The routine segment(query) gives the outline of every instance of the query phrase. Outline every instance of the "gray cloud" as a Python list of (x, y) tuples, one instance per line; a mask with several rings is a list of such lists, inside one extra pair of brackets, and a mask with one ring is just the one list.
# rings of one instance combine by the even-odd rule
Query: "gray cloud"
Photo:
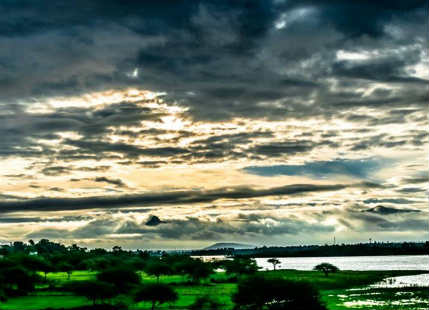
[[(105, 237), (110, 234), (123, 235), (140, 235), (140, 238), (156, 238), (180, 240), (225, 240), (229, 238), (236, 238), (243, 235), (249, 238), (255, 238), (279, 236), (284, 235), (297, 235), (303, 233), (312, 233), (330, 232), (334, 231), (334, 227), (325, 225), (311, 225), (305, 222), (299, 220), (283, 218), (284, 219), (276, 219), (260, 216), (247, 219), (243, 216), (227, 222), (219, 219), (215, 222), (202, 220), (192, 217), (181, 220), (176, 220), (162, 221), (163, 225), (149, 226), (145, 223), (138, 223), (132, 220), (128, 220), (120, 224), (114, 221), (108, 219), (98, 220), (94, 220), (83, 226), (74, 230), (52, 229), (43, 229), (31, 234), (27, 235), (27, 238), (56, 238), (71, 239), (75, 238), (86, 239)], [(270, 223), (263, 222), (268, 219)]]
[(121, 208), (136, 205), (142, 206), (160, 204), (187, 204), (203, 202), (211, 202), (220, 199), (238, 199), (279, 195), (290, 195), (326, 191), (337, 191), (351, 186), (366, 187), (374, 186), (368, 183), (361, 183), (354, 185), (323, 185), (301, 184), (291, 185), (266, 189), (254, 189), (247, 187), (226, 188), (207, 191), (180, 191), (156, 193), (137, 195), (129, 195), (108, 197), (104, 196), (97, 197), (75, 198), (48, 198), (30, 199), (18, 201), (4, 201), (0, 202), (0, 213), (18, 212), (27, 211), (49, 211), (72, 210), (79, 210), (95, 208)]
[(113, 179), (105, 177), (97, 177), (92, 181), (98, 182), (111, 184), (120, 187), (127, 187), (127, 185), (120, 179)]
[(403, 209), (387, 207), (380, 205), (366, 210), (365, 211), (365, 212), (374, 213), (384, 215), (395, 214), (402, 213), (417, 212), (421, 212), (420, 210), (408, 209)]
[[(176, 164), (183, 165), (251, 160), (254, 166), (274, 162), (285, 175), (302, 173), (320, 176), (333, 170), (365, 180), (374, 169), (341, 165), (331, 166), (319, 161), (319, 166), (303, 165), (299, 168), (293, 165), (319, 156), (319, 150), (343, 158), (366, 158), (375, 149), (384, 148), (393, 151), (421, 152), (427, 146), (428, 134), (424, 129), (427, 125), (428, 79), (412, 66), (419, 65), (427, 69), (428, 17), (428, 1), (380, 0), (376, 1), (308, 0), (200, 1), (162, 0), (149, 2), (104, 0), (84, 1), (59, 0), (51, 3), (1, 1), (0, 10), (7, 18), (0, 19), (0, 160), (18, 158), (30, 163), (25, 167), (33, 176), (22, 173), (7, 173), (6, 180), (9, 189), (18, 180), (72, 175), (73, 180), (90, 180), (125, 188), (127, 179), (119, 179), (102, 161), (129, 166), (138, 165), (143, 168), (157, 168)], [(79, 210), (99, 208), (106, 212), (150, 212), (144, 206), (203, 203), (224, 199), (245, 199), (340, 190), (349, 185), (315, 185), (303, 184), (262, 190), (249, 187), (236, 187), (205, 191), (173, 191), (117, 196), (24, 199), (14, 195), (13, 191), (1, 193), (0, 212)], [(413, 174), (416, 169), (425, 170), (426, 164), (410, 168), (410, 177), (401, 179), (397, 188), (368, 183), (355, 185), (365, 191), (362, 203), (370, 205), (370, 212), (343, 211), (340, 223), (357, 231), (395, 231), (418, 230), (426, 227), (417, 212), (400, 212), (399, 206), (421, 204), (420, 200), (408, 197), (412, 193), (420, 193), (428, 178)], [(242, 234), (270, 236), (306, 232), (330, 232), (332, 228), (319, 225), (309, 226), (305, 221), (269, 218), (277, 225), (265, 226), (263, 219), (245, 218), (241, 224), (187, 219), (157, 226), (155, 236), (166, 239), (179, 235), (195, 241)], [(164, 93), (164, 103), (185, 108), (180, 116), (191, 124), (183, 130), (165, 130), (145, 125), (152, 122), (161, 123), (166, 111), (149, 108), (142, 102), (107, 102), (105, 106), (56, 108), (46, 112), (35, 112), (34, 107), (53, 96), (78, 96), (102, 90), (122, 90), (135, 88)], [(72, 231), (50, 229), (33, 233), (53, 238), (88, 238), (117, 231), (120, 223), (122, 231), (148, 228), (132, 221), (128, 224), (96, 219), (85, 226)], [(219, 127), (204, 135), (193, 130), (193, 125), (200, 121), (212, 123), (234, 119), (235, 133), (226, 133)], [(282, 121), (288, 126), (285, 132), (277, 131), (275, 125), (268, 130), (240, 124), (242, 118), (267, 122)], [(310, 202), (303, 207), (333, 207), (349, 202), (343, 201)], [(393, 194), (376, 198), (368, 193), (380, 187)], [(33, 189), (57, 191), (62, 190), (52, 185), (44, 188), (40, 182), (31, 185)], [(324, 129), (336, 126), (337, 122), (352, 122), (355, 128)], [(98, 161), (100, 165), (92, 167), (76, 164), (80, 160)], [(385, 125), (402, 125), (401, 133), (395, 133)], [(375, 204), (388, 204), (389, 210), (373, 208)], [(16, 216), (16, 223), (27, 221)]]

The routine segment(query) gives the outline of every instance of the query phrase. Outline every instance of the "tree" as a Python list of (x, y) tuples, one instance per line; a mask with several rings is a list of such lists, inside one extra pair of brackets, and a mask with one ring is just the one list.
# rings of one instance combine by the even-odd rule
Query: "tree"
[(244, 257), (234, 257), (234, 259), (232, 260), (228, 260), (223, 263), (225, 269), (227, 273), (233, 273), (237, 274), (242, 275), (246, 274), (247, 275), (255, 274), (258, 270), (259, 268), (257, 265), (255, 260), (250, 258)]
[(106, 282), (111, 284), (120, 292), (125, 292), (135, 285), (140, 284), (140, 276), (133, 270), (129, 268), (111, 268), (102, 271), (96, 275), (98, 281)]
[(58, 269), (59, 270), (67, 273), (67, 278), (69, 281), (72, 274), (74, 268), (73, 267), (70, 263), (67, 262), (63, 262), (59, 264)]
[(276, 266), (280, 264), (281, 264), (280, 260), (276, 258), (271, 258), (267, 260), (267, 262), (272, 264), (273, 266), (273, 270), (276, 270)]
[(48, 260), (44, 259), (42, 261), (41, 259), (40, 269), (44, 274), (44, 280), (47, 281), (47, 274), (51, 272), (55, 271), (55, 269), (54, 267)]
[(339, 268), (332, 264), (328, 263), (323, 263), (316, 265), (313, 269), (313, 270), (320, 271), (324, 272), (325, 276), (328, 276), (330, 272), (331, 273), (335, 273), (339, 271)]
[(182, 270), (188, 275), (189, 275), (193, 283), (198, 283), (203, 279), (208, 278), (213, 272), (213, 267), (210, 263), (206, 263), (198, 259), (189, 259), (181, 266)]
[(177, 300), (178, 296), (176, 292), (169, 286), (165, 284), (158, 283), (154, 284), (148, 284), (141, 287), (136, 291), (134, 298), (135, 302), (146, 301), (151, 302), (152, 305), (151, 308), (153, 310), (157, 304), (162, 304), (168, 302), (173, 302)]
[(116, 289), (114, 285), (101, 281), (91, 280), (86, 281), (79, 281), (69, 282), (63, 287), (67, 290), (71, 291), (77, 295), (83, 296), (92, 301), (94, 306), (99, 299), (103, 304), (103, 300), (112, 298), (120, 293)]
[(113, 254), (118, 255), (122, 253), (123, 252), (122, 247), (118, 246), (113, 246), (112, 250)]
[(155, 276), (157, 279), (157, 283), (159, 283), (160, 277), (162, 275), (167, 275), (172, 273), (172, 269), (170, 265), (164, 262), (160, 261), (153, 261), (146, 265), (145, 270), (146, 273), (150, 275)]
[(303, 282), (295, 282), (279, 278), (267, 278), (260, 276), (250, 276), (239, 282), (237, 291), (233, 296), (233, 300), (236, 305), (235, 309), (250, 309), (289, 310), (327, 310), (320, 301), (319, 293), (310, 284)]
[(14, 295), (24, 295), (34, 290), (35, 284), (41, 281), (40, 277), (36, 273), (32, 273), (27, 270), (21, 266), (14, 266), (6, 268), (0, 270), (0, 277), (2, 284), (4, 292), (7, 295), (11, 294)]

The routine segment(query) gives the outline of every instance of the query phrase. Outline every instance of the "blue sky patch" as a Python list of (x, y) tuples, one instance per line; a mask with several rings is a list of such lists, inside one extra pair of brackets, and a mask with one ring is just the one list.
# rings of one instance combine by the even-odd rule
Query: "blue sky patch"
[(320, 161), (310, 162), (300, 165), (284, 165), (262, 166), (253, 166), (245, 167), (243, 170), (248, 173), (267, 177), (283, 175), (297, 176), (301, 175), (314, 177), (317, 178), (325, 178), (334, 175), (343, 175), (363, 179), (371, 178), (371, 175), (383, 168), (389, 160), (382, 158), (368, 158), (366, 159), (353, 160), (343, 159), (338, 159), (331, 161)]

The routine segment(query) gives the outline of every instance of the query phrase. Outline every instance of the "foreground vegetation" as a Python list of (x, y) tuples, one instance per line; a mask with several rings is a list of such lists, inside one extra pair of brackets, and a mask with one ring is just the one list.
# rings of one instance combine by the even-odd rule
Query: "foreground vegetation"
[[(322, 300), (326, 303), (328, 309), (332, 310), (353, 309), (427, 309), (429, 304), (429, 293), (427, 288), (370, 289), (364, 288), (365, 286), (382, 280), (387, 277), (409, 275), (420, 273), (415, 271), (361, 271), (357, 272), (343, 271), (326, 277), (322, 272), (313, 271), (276, 270), (278, 271), (258, 272), (267, 277), (280, 277), (294, 281), (310, 282), (320, 290)], [(11, 298), (0, 304), (0, 309), (26, 309), (31, 310), (51, 308), (55, 309), (80, 307), (86, 305), (92, 305), (91, 301), (82, 296), (77, 296), (68, 292), (59, 291), (48, 287), (60, 287), (70, 281), (86, 281), (96, 278), (96, 272), (88, 271), (74, 271), (69, 281), (67, 273), (63, 272), (48, 273), (48, 284), (42, 284), (33, 292), (26, 296)], [(159, 308), (188, 309), (200, 298), (207, 296), (221, 305), (221, 309), (234, 309), (232, 298), (237, 289), (237, 283), (228, 283), (232, 279), (224, 273), (217, 273), (210, 276), (210, 278), (199, 284), (191, 284), (184, 276), (170, 275), (162, 277), (160, 282), (173, 286), (179, 297), (174, 303), (160, 305)], [(130, 309), (151, 309), (151, 302), (140, 302), (133, 304), (131, 298), (126, 296), (119, 296), (109, 302), (113, 304), (128, 304)], [(139, 272), (142, 278), (142, 283), (156, 283), (158, 279), (143, 272)], [(415, 301), (408, 306), (402, 303), (394, 304), (400, 301)], [(361, 289), (350, 291), (348, 290), (357, 287)]]
[[(429, 305), (429, 293), (427, 288), (380, 288), (368, 289), (369, 285), (390, 277), (419, 274), (425, 271), (340, 271), (334, 266), (327, 264), (316, 266), (314, 271), (281, 270), (259, 271), (254, 261), (248, 258), (237, 257), (232, 260), (206, 263), (184, 255), (168, 255), (152, 256), (144, 252), (128, 252), (116, 247), (113, 251), (97, 250), (88, 251), (75, 246), (68, 248), (42, 240), (40, 245), (7, 248), (0, 260), (0, 309), (126, 309), (193, 309), (197, 310), (234, 309), (298, 309), (302, 310), (323, 309), (337, 310), (346, 309), (427, 309)], [(276, 261), (272, 260), (274, 270)]]

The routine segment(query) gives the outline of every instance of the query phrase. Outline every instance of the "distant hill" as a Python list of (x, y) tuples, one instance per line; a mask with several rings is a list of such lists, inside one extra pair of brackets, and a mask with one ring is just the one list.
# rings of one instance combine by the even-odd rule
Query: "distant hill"
[(241, 249), (252, 249), (256, 247), (255, 245), (244, 244), (236, 243), (216, 243), (212, 245), (203, 249), (204, 250), (215, 250), (228, 248)]

